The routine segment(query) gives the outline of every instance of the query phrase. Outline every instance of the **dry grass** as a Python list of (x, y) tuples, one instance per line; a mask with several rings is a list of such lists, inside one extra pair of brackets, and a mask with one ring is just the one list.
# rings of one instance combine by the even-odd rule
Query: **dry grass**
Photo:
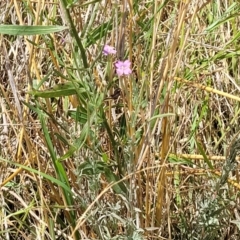
[[(54, 33), (29, 36), (6, 34), (0, 37), (1, 60), (0, 71), (0, 165), (2, 172), (0, 179), (1, 194), (0, 239), (200, 239), (239, 239), (239, 172), (237, 167), (239, 146), (239, 52), (239, 3), (232, 1), (128, 1), (77, 1), (71, 5), (69, 1), (30, 1), (13, 1), (0, 2), (0, 24), (39, 25), (65, 25), (70, 29)], [(118, 59), (129, 59), (132, 63), (133, 73), (129, 76), (117, 78), (113, 64)], [(102, 49), (105, 42), (117, 48), (117, 56), (102, 57)], [(56, 85), (67, 81), (75, 95), (69, 95), (69, 89), (56, 94)], [(104, 100), (119, 87), (122, 92), (116, 100)]]

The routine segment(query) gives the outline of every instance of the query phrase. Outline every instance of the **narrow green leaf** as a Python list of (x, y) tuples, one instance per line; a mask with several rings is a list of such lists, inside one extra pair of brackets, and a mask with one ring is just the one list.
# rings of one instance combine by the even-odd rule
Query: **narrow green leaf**
[[(106, 167), (105, 168), (105, 176), (108, 182), (110, 183), (114, 182), (114, 183), (120, 180), (119, 178), (110, 168)], [(127, 194), (127, 189), (123, 182), (121, 182), (117, 184), (112, 187), (115, 192), (115, 193), (125, 195)]]
[(66, 83), (60, 84), (57, 84), (53, 87), (50, 88), (43, 91), (39, 91), (34, 89), (33, 90), (28, 92), (30, 94), (36, 97), (49, 98), (60, 97), (74, 95), (74, 94), (81, 93), (85, 92), (85, 89), (81, 88), (77, 90), (76, 89), (74, 85), (70, 82)]
[(24, 165), (8, 160), (5, 159), (0, 156), (0, 161), (6, 162), (14, 165), (18, 167), (22, 167), (21, 168), (33, 173), (38, 174), (44, 178), (49, 180), (54, 183), (63, 188), (64, 190), (65, 191), (72, 195), (73, 194), (70, 187), (61, 181), (45, 173), (41, 172), (40, 171)]
[(49, 222), (48, 220), (49, 224), (48, 226), (49, 228), (49, 233), (51, 237), (52, 240), (56, 240), (54, 228), (55, 223), (53, 219), (50, 217), (49, 218)]
[[(69, 32), (71, 36), (75, 39), (77, 45), (80, 50), (83, 64), (85, 69), (89, 68), (88, 67), (88, 62), (86, 54), (85, 49), (83, 46), (82, 42), (78, 34), (78, 32), (75, 25), (70, 13), (69, 8), (68, 10), (69, 3), (65, 0), (61, 0), (62, 8), (64, 9), (65, 13), (66, 21), (68, 22), (69, 26)], [(78, 65), (77, 63), (76, 65)]]
[(65, 159), (70, 157), (75, 151), (80, 149), (84, 144), (87, 138), (90, 134), (90, 126), (92, 126), (94, 122), (96, 122), (98, 118), (97, 112), (93, 110), (90, 106), (91, 105), (89, 102), (86, 108), (87, 108), (89, 112), (87, 112), (87, 120), (82, 129), (80, 134), (79, 138), (77, 138), (73, 144), (67, 152), (57, 160), (61, 161), (65, 160)]
[(203, 157), (204, 159), (204, 160), (210, 169), (214, 169), (212, 164), (209, 160), (205, 152), (200, 143), (196, 141), (196, 142), (198, 149)]
[[(47, 146), (53, 163), (56, 173), (57, 174), (60, 181), (65, 185), (70, 186), (66, 172), (61, 162), (57, 161), (57, 157), (55, 152), (53, 143), (46, 124), (46, 117), (42, 117), (44, 116), (41, 114), (39, 116), (42, 128)], [(66, 202), (68, 206), (70, 206), (74, 205), (74, 203), (73, 194), (69, 194), (63, 187), (63, 194)], [(69, 211), (70, 217), (70, 219), (72, 226), (75, 226), (76, 216), (74, 211)]]
[(85, 124), (87, 121), (87, 113), (85, 108), (85, 112), (84, 109), (84, 108), (80, 106), (80, 107), (77, 108), (77, 112), (76, 110), (69, 110), (68, 112), (68, 116), (69, 116), (74, 119), (76, 120), (74, 121), (80, 122), (78, 123)]
[[(224, 13), (221, 18), (218, 19), (205, 29), (206, 32), (210, 32), (212, 31), (220, 25), (235, 18), (238, 14), (238, 12), (231, 14), (229, 13), (235, 9), (238, 9), (236, 8), (237, 4), (235, 1), (233, 4), (229, 6), (229, 7)], [(236, 11), (238, 10), (234, 10)]]
[(157, 118), (162, 118), (167, 117), (174, 116), (177, 114), (171, 113), (165, 113), (163, 114), (158, 114), (152, 117), (148, 120), (149, 122)]
[(112, 29), (112, 20), (109, 21), (104, 23), (94, 29), (90, 32), (89, 32), (87, 36), (86, 47), (89, 47), (91, 45), (96, 43), (96, 42), (102, 38), (107, 35), (108, 31), (111, 31)]
[(0, 34), (16, 35), (14, 36), (20, 35), (24, 36), (37, 35), (48, 34), (56, 32), (62, 31), (68, 28), (69, 27), (63, 26), (34, 26), (16, 25), (0, 25)]

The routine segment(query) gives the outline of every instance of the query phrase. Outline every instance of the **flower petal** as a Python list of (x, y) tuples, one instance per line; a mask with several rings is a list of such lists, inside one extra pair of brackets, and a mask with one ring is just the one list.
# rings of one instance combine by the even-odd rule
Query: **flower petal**
[(132, 63), (128, 60), (125, 60), (123, 63), (124, 67), (126, 67), (130, 68), (131, 64)]
[(124, 73), (123, 69), (117, 68), (116, 71), (117, 75), (120, 76), (124, 75)]
[(103, 54), (106, 56), (112, 54), (116, 54), (116, 51), (114, 47), (107, 45), (105, 45), (103, 49)]
[(117, 67), (121, 67), (123, 64), (123, 62), (119, 60), (115, 63), (116, 68)]
[(132, 72), (133, 71), (129, 68), (125, 68), (127, 69), (124, 69), (124, 74), (126, 75), (130, 75)]

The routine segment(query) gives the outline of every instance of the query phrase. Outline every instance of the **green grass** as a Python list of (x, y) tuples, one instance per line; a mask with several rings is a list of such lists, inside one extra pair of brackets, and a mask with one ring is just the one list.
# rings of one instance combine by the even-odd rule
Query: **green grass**
[[(226, 2), (207, 1), (203, 3), (196, 1), (118, 1), (79, 1), (64, 0), (40, 2), (20, 1), (0, 4), (2, 23), (0, 27), (1, 38), (0, 119), (0, 138), (1, 196), (0, 239), (190, 239), (239, 239), (238, 191), (240, 187), (238, 166), (239, 102), (239, 16), (240, 4), (231, 0)], [(132, 75), (118, 77), (115, 68), (116, 60), (131, 60)], [(118, 54), (105, 56), (101, 53), (106, 43), (116, 48)], [(109, 98), (119, 87), (121, 91), (115, 99)]]

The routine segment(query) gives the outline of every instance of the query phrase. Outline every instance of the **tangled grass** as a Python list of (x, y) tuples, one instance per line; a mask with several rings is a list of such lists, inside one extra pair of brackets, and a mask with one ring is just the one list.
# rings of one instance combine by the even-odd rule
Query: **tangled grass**
[[(238, 167), (239, 135), (239, 46), (239, 16), (240, 4), (232, 0), (226, 1), (169, 0), (163, 1), (110, 1), (98, 0), (94, 1), (48, 0), (30, 1), (18, 0), (0, 2), (1, 63), (0, 68), (0, 136), (1, 198), (0, 239), (190, 239), (239, 239), (239, 172)], [(131, 63), (131, 75), (116, 76), (115, 61), (128, 59)], [(106, 56), (102, 53), (105, 44), (116, 48), (116, 54)]]

